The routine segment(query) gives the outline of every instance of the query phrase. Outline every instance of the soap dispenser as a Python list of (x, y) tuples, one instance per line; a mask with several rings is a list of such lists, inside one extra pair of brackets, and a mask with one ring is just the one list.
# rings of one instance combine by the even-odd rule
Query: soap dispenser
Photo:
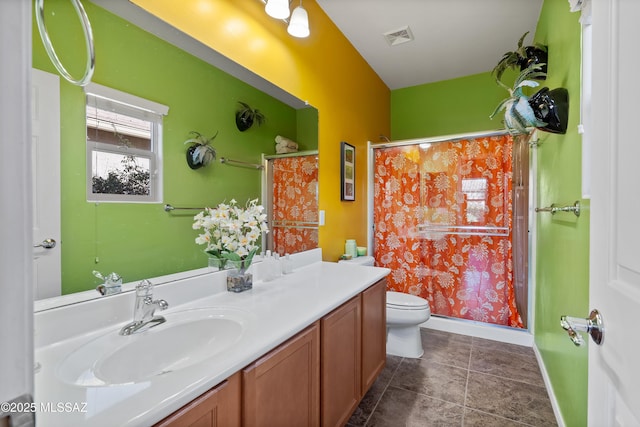
[(278, 277), (282, 276), (283, 271), (282, 270), (282, 266), (279, 254), (275, 253), (273, 256), (273, 261), (272, 265), (274, 278), (278, 278)]
[(274, 262), (271, 251), (267, 249), (263, 262), (262, 271), (264, 275), (263, 280), (268, 281), (275, 279), (275, 276), (272, 263)]
[(285, 274), (289, 274), (293, 272), (293, 268), (292, 261), (290, 258), (290, 254), (286, 253), (284, 258), (282, 260), (281, 258), (282, 268), (282, 273)]
[(354, 239), (347, 239), (345, 245), (345, 254), (352, 256), (350, 257), (355, 259), (358, 255), (357, 254), (357, 247), (356, 240)]

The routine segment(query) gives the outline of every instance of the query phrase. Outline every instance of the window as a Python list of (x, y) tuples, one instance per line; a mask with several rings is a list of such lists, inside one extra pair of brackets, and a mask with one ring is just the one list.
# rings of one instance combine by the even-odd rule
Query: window
[(462, 178), (462, 191), (466, 199), (466, 220), (468, 224), (479, 223), (484, 225), (485, 219), (485, 213), (488, 211), (486, 202), (487, 196), (487, 188), (488, 186), (487, 179), (483, 178)]
[(87, 88), (86, 120), (87, 136), (87, 201), (138, 202), (158, 203), (162, 201), (162, 117), (168, 113), (168, 107), (109, 88), (91, 83)]

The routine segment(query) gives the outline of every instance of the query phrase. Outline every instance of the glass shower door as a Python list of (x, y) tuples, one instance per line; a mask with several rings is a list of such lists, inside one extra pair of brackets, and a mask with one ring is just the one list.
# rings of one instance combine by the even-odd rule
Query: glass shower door
[(281, 255), (313, 249), (318, 247), (318, 157), (317, 153), (297, 153), (296, 155), (276, 156), (267, 157), (266, 178), (266, 192), (265, 196), (269, 224), (271, 232), (267, 236), (267, 248)]
[(523, 323), (515, 302), (512, 241), (513, 203), (512, 187), (513, 175), (512, 149), (513, 141), (510, 135), (495, 135), (482, 137), (387, 147), (374, 149), (374, 252), (377, 265), (390, 268), (389, 289), (421, 296), (429, 301), (432, 314), (523, 328)]

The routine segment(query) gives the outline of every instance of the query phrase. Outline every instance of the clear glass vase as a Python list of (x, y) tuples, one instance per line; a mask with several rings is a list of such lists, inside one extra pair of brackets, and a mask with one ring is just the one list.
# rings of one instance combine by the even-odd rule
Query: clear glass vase
[(208, 260), (208, 267), (209, 267), (217, 271), (218, 270), (224, 270), (228, 268), (228, 261), (227, 259), (222, 257), (210, 256)]
[(227, 265), (231, 267), (228, 271), (227, 276), (227, 290), (231, 292), (241, 292), (252, 289), (252, 274), (248, 272), (250, 265), (250, 261), (243, 260), (237, 261), (228, 260)]

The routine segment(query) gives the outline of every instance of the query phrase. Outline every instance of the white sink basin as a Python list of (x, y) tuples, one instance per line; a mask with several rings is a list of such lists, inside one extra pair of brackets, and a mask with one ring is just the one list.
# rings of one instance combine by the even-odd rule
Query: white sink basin
[(166, 322), (141, 333), (124, 336), (119, 335), (120, 327), (85, 344), (64, 358), (57, 369), (57, 375), (61, 380), (70, 384), (85, 386), (102, 386), (142, 382), (156, 376), (171, 373), (203, 361), (227, 350), (240, 340), (247, 325), (253, 320), (251, 313), (227, 308), (202, 308), (165, 314)]

